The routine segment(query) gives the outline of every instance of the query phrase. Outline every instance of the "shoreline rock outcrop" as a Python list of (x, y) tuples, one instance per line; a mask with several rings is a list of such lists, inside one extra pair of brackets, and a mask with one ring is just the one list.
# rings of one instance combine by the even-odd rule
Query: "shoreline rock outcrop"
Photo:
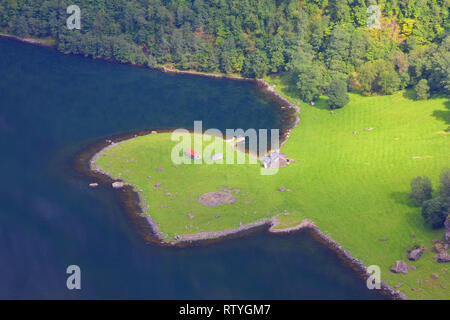
[(114, 189), (119, 189), (123, 187), (124, 187), (124, 183), (122, 182), (114, 182), (113, 181), (112, 186)]

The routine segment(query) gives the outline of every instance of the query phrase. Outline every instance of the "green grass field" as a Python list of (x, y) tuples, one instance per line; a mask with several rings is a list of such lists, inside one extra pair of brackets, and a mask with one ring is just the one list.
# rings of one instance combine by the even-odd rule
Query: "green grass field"
[[(408, 199), (410, 180), (419, 175), (428, 175), (436, 188), (442, 168), (450, 165), (449, 124), (449, 100), (443, 97), (425, 101), (414, 101), (406, 98), (404, 91), (391, 96), (369, 97), (351, 94), (351, 102), (345, 107), (331, 114), (324, 98), (312, 107), (301, 102), (301, 121), (283, 148), (288, 157), (298, 160), (274, 175), (261, 175), (259, 164), (235, 165), (181, 165), (176, 168), (171, 161), (171, 151), (176, 142), (170, 141), (170, 134), (155, 134), (136, 138), (115, 146), (106, 151), (109, 156), (100, 156), (95, 163), (112, 177), (133, 184), (137, 191), (141, 190), (147, 203), (146, 214), (150, 214), (171, 240), (175, 235), (227, 229), (277, 215), (282, 227), (293, 226), (308, 218), (351, 253), (367, 265), (381, 266), (383, 280), (392, 286), (402, 282), (401, 290), (411, 298), (428, 299), (450, 299), (450, 265), (434, 262), (432, 250), (427, 250), (418, 262), (409, 262), (404, 251), (416, 244), (424, 245), (431, 249), (433, 239), (442, 239), (443, 230), (434, 231), (424, 226), (419, 208), (413, 207)], [(213, 208), (203, 206), (195, 200), (203, 193), (220, 190), (224, 186), (240, 189), (237, 202)], [(393, 274), (388, 270), (399, 258), (418, 268), (405, 275)], [(294, 103), (298, 100), (286, 90), (279, 78), (268, 78), (269, 83), (276, 84), (276, 89)], [(276, 191), (281, 186), (288, 188), (288, 192)], [(431, 273), (437, 273), (440, 279), (431, 279)], [(190, 220), (188, 213), (195, 217)], [(386, 237), (388, 241), (379, 241)]]

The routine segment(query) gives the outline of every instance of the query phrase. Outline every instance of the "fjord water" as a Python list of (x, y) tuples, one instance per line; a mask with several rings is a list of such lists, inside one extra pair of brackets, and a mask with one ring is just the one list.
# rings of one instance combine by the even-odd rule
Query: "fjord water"
[[(251, 83), (209, 79), (192, 76), (175, 76), (138, 68), (64, 55), (53, 51), (7, 40), (0, 40), (0, 162), (2, 170), (0, 189), (0, 299), (31, 298), (73, 298), (222, 299), (235, 298), (271, 299), (300, 299), (304, 298), (355, 299), (382, 298), (378, 294), (367, 290), (363, 280), (339, 260), (335, 254), (306, 234), (276, 236), (263, 232), (214, 244), (180, 249), (161, 247), (146, 242), (141, 235), (142, 230), (124, 210), (116, 191), (106, 185), (93, 190), (88, 188), (89, 180), (73, 169), (73, 159), (85, 146), (110, 136), (148, 129), (183, 127), (191, 128), (194, 120), (203, 120), (204, 128), (274, 128), (280, 125), (281, 117), (270, 101)], [(82, 277), (82, 290), (69, 291), (66, 287), (66, 268), (70, 265), (80, 265)]]

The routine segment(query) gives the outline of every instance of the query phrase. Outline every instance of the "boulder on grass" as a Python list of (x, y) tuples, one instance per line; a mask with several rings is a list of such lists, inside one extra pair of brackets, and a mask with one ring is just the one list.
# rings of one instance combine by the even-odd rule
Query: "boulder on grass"
[(445, 252), (441, 252), (437, 257), (437, 261), (441, 263), (443, 263), (450, 262), (450, 254), (449, 254)]
[(449, 244), (444, 244), (446, 243), (437, 242), (439, 243), (434, 244), (433, 248), (434, 252), (439, 253), (446, 251), (450, 246)]
[(391, 271), (395, 273), (400, 273), (407, 274), (408, 272), (408, 267), (406, 263), (403, 261), (400, 260), (396, 261), (394, 265), (391, 267)]
[(420, 247), (411, 251), (409, 254), (408, 259), (414, 261), (418, 260), (423, 254), (423, 253), (426, 249), (427, 248), (423, 246), (421, 247)]

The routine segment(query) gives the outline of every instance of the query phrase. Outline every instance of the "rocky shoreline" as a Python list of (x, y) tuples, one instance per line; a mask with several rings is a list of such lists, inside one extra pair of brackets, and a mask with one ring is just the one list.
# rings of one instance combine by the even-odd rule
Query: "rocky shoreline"
[[(365, 279), (367, 279), (369, 275), (368, 276), (367, 268), (359, 259), (355, 258), (337, 242), (332, 239), (327, 235), (320, 230), (313, 222), (308, 224), (307, 228), (310, 228), (315, 236), (321, 241), (325, 243), (328, 247), (338, 253), (341, 258), (348, 263)], [(396, 300), (410, 300), (404, 293), (399, 290), (397, 290), (383, 282), (381, 282), (381, 291)]]
[[(280, 224), (276, 216), (274, 218), (255, 222), (238, 228), (231, 229), (215, 232), (205, 232), (194, 234), (183, 235), (176, 241), (171, 243), (172, 245), (177, 246), (191, 245), (195, 243), (201, 243), (207, 240), (219, 240), (227, 237), (231, 235), (242, 234), (252, 229), (259, 227), (266, 227), (270, 233), (279, 234), (285, 234), (307, 230), (311, 231), (315, 237), (329, 248), (337, 253), (341, 259), (355, 269), (361, 277), (366, 281), (369, 276), (366, 266), (358, 259), (355, 258), (338, 243), (324, 233), (309, 219), (305, 219), (299, 224), (295, 226), (281, 229), (274, 229)], [(407, 296), (399, 290), (397, 290), (388, 285), (385, 282), (381, 282), (381, 292), (396, 300), (410, 300)]]
[[(268, 232), (277, 233), (288, 233), (297, 232), (303, 230), (310, 230), (317, 240), (322, 242), (329, 248), (337, 253), (341, 259), (342, 259), (347, 263), (354, 268), (363, 279), (367, 280), (368, 276), (367, 268), (360, 260), (355, 258), (338, 243), (324, 233), (309, 219), (304, 219), (301, 223), (296, 226), (282, 229), (273, 229), (279, 224), (275, 216), (272, 220), (272, 224)], [(381, 282), (381, 291), (385, 294), (396, 300), (409, 300), (409, 298), (402, 292), (391, 287), (384, 282)]]

